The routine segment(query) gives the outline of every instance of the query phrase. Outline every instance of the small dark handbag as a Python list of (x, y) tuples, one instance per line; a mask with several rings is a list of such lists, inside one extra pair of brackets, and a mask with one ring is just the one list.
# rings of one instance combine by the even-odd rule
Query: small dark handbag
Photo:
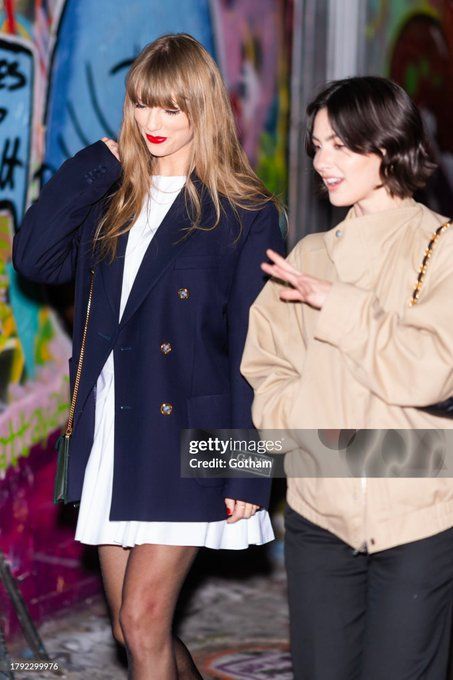
[[(435, 246), (442, 233), (451, 226), (452, 222), (450, 219), (449, 221), (441, 225), (434, 233), (425, 251), (424, 257), (420, 266), (417, 281), (414, 288), (409, 305), (412, 306), (418, 302), (421, 290), (426, 273), (428, 264)], [(443, 401), (424, 407), (420, 407), (421, 410), (438, 417), (453, 418), (453, 396)]]
[(86, 316), (82, 339), (81, 347), (69, 413), (65, 431), (61, 434), (56, 443), (55, 447), (58, 453), (57, 466), (54, 489), (54, 503), (62, 502), (67, 503), (67, 490), (68, 472), (70, 449), (70, 442), (73, 430), (73, 422), (82, 368), (85, 349), (88, 324), (90, 315), (93, 291), (94, 277), (94, 269), (90, 270), (90, 288), (87, 306)]

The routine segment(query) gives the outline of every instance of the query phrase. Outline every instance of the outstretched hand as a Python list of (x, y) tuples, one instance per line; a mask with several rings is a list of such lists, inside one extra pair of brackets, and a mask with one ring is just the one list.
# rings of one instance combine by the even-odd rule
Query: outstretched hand
[(119, 162), (121, 160), (120, 159), (118, 147), (118, 143), (114, 140), (107, 137), (100, 138), (106, 145), (114, 156), (116, 157)]
[(227, 511), (228, 516), (227, 523), (230, 524), (234, 523), (241, 519), (248, 519), (254, 515), (260, 506), (249, 503), (228, 498), (225, 498), (225, 503)]
[(266, 263), (262, 263), (261, 267), (264, 272), (272, 276), (290, 284), (291, 287), (283, 287), (280, 293), (280, 299), (288, 301), (293, 301), (304, 302), (317, 309), (321, 309), (323, 306), (332, 286), (331, 282), (324, 280), (305, 274), (299, 272), (286, 260), (273, 250), (269, 249), (265, 252), (273, 264)]

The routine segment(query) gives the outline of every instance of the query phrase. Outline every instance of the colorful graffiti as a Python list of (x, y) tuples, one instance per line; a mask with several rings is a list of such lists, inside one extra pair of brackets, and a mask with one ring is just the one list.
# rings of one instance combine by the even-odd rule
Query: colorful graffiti
[(225, 80), (229, 88), (231, 99), (238, 123), (241, 140), (248, 155), (261, 177), (274, 192), (281, 193), (286, 190), (286, 154), (287, 120), (289, 99), (288, 95), (289, 41), (285, 35), (287, 14), (284, 10), (284, 3), (277, 3), (273, 0), (224, 0), (212, 3), (219, 63), (221, 64)]
[[(38, 429), (34, 424), (35, 414), (39, 411), (42, 419), (54, 428), (62, 424), (65, 414), (63, 408), (56, 421), (53, 409), (46, 411), (51, 395), (59, 395), (59, 400), (67, 404), (67, 386), (66, 373), (70, 344), (62, 332), (55, 316), (42, 302), (42, 296), (37, 286), (20, 281), (11, 264), (11, 245), (14, 232), (23, 216), (29, 191), (30, 164), (32, 153), (33, 122), (35, 115), (35, 77), (36, 51), (33, 42), (17, 35), (3, 34), (0, 38), (0, 235), (0, 291), (0, 475), (4, 475), (8, 466), (15, 463), (20, 455), (25, 455), (38, 436)], [(16, 29), (14, 18), (10, 11), (7, 25), (9, 29)]]
[(0, 211), (0, 332), (0, 407), (6, 408), (8, 400), (8, 391), (7, 387), (11, 384), (18, 384), (23, 373), (24, 359), (23, 349), (19, 340), (15, 318), (9, 300), (9, 280), (7, 263), (11, 250), (11, 241), (12, 227), (9, 213), (5, 211)]
[(453, 133), (450, 121), (450, 113), (453, 103), (453, 92), (451, 85), (453, 78), (453, 5), (449, 0), (369, 0), (367, 20), (366, 70), (371, 73), (383, 73), (402, 85), (415, 101), (421, 110), (438, 168), (423, 198), (432, 207), (445, 214), (451, 214), (453, 185)]

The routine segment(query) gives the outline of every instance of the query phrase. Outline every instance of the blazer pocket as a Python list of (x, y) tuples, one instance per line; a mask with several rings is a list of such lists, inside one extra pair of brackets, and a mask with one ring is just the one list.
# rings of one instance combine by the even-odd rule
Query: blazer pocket
[(175, 262), (174, 269), (213, 269), (218, 267), (220, 262), (220, 257), (211, 255), (195, 255), (191, 256), (183, 256), (176, 258)]
[[(188, 422), (188, 427), (196, 429), (225, 429), (230, 427), (230, 393), (225, 394), (205, 395), (188, 398), (187, 402)], [(209, 487), (222, 487), (226, 479), (220, 476), (221, 470), (214, 470), (219, 473), (219, 477), (211, 475), (214, 474), (208, 468), (206, 473), (207, 477), (199, 476), (194, 477), (195, 481), (202, 486)], [(203, 475), (203, 468), (201, 468), (199, 474)]]
[(188, 418), (189, 427), (200, 429), (226, 429), (230, 427), (231, 418), (230, 417), (230, 393), (225, 393), (221, 394), (196, 396), (188, 398), (187, 402)]

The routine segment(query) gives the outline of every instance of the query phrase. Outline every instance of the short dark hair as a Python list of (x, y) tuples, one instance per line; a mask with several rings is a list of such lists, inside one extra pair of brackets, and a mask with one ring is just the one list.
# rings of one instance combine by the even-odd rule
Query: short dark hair
[(436, 166), (431, 158), (422, 120), (418, 109), (406, 92), (397, 84), (386, 78), (374, 76), (348, 78), (330, 82), (307, 107), (307, 125), (305, 143), (307, 154), (312, 158), (315, 153), (312, 137), (315, 116), (322, 109), (326, 109), (333, 130), (347, 147), (354, 152), (365, 154), (370, 153), (378, 155), (382, 160), (380, 171), (382, 181), (392, 196), (403, 198), (410, 196), (418, 189), (423, 187)]

